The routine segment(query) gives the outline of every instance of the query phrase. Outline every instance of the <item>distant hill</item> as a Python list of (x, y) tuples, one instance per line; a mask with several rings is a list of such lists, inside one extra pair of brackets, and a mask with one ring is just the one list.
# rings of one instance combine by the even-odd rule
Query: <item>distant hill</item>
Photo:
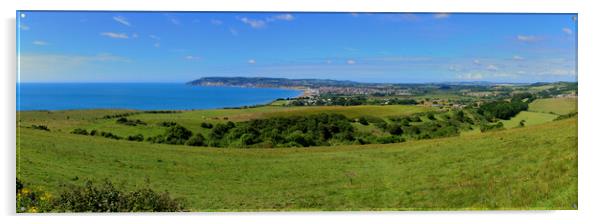
[(388, 86), (405, 87), (414, 87), (428, 85), (432, 85), (441, 87), (454, 86), (484, 86), (507, 85), (536, 86), (548, 85), (557, 83), (562, 84), (566, 83), (571, 84), (570, 82), (555, 82), (519, 83), (503, 83), (483, 81), (451, 82), (444, 82), (414, 83), (373, 83), (359, 82), (344, 80), (320, 79), (293, 79), (281, 78), (259, 77), (204, 77), (188, 82), (189, 85), (208, 86), (228, 86), (251, 87), (264, 87), (268, 88), (281, 87), (309, 87), (311, 88), (329, 86), (330, 87), (384, 87)]
[(377, 85), (375, 84), (370, 84), (351, 81), (344, 81), (325, 79), (293, 79), (279, 78), (257, 77), (205, 77), (188, 82), (189, 85), (212, 86), (229, 86), (252, 87), (306, 87), (329, 86), (356, 86)]

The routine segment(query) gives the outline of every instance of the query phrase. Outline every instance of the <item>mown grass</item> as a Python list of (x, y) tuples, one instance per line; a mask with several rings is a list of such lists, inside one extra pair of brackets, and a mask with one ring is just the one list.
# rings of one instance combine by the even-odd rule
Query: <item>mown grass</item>
[[(87, 179), (100, 180), (107, 178), (115, 182), (127, 181), (126, 188), (143, 184), (148, 177), (155, 190), (167, 190), (175, 196), (186, 198), (189, 208), (194, 211), (347, 210), (451, 210), (494, 209), (577, 209), (577, 120), (574, 118), (521, 128), (481, 134), (431, 140), (413, 141), (399, 144), (279, 149), (222, 149), (154, 144), (76, 135), (57, 130), (79, 125), (94, 125), (97, 117), (108, 112), (100, 111), (83, 116), (83, 120), (60, 122), (51, 122), (52, 116), (63, 117), (63, 113), (32, 116), (19, 116), (23, 119), (17, 134), (17, 176), (26, 183), (56, 193), (58, 184), (66, 182), (81, 184)], [(153, 121), (173, 120), (185, 124), (205, 119), (212, 120), (212, 116), (233, 116), (241, 113), (237, 110), (215, 110), (168, 114), (139, 114), (131, 118)], [(361, 108), (358, 112), (345, 112), (350, 116), (365, 113), (383, 116), (401, 111), (378, 106)], [(298, 113), (312, 111), (311, 107), (301, 109), (268, 111), (263, 108), (244, 109), (257, 112), (264, 116), (278, 116), (282, 113)], [(48, 124), (51, 132), (26, 128), (26, 123)], [(64, 112), (72, 115), (79, 112)]]
[(529, 104), (529, 111), (539, 112), (546, 113), (553, 113), (559, 115), (568, 114), (572, 112), (577, 112), (577, 98), (547, 98), (545, 99), (538, 99), (533, 102)]

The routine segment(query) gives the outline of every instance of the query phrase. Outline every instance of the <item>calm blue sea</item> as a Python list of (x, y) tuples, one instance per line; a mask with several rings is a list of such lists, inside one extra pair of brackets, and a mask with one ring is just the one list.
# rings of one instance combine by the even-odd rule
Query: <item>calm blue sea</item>
[(76, 109), (110, 109), (169, 110), (204, 109), (257, 105), (267, 103), (278, 98), (297, 97), (301, 92), (296, 90), (282, 89), (225, 87), (192, 86), (184, 84), (162, 83), (84, 83), (63, 83), (59, 84), (53, 83), (22, 83), (17, 85), (17, 110), (53, 110)]

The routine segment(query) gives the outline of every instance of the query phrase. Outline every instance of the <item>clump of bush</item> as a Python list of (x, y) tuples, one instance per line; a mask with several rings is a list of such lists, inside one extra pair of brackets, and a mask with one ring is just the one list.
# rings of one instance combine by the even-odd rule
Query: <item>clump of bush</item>
[(164, 127), (169, 127), (176, 126), (177, 124), (176, 122), (168, 121), (164, 121), (162, 122), (161, 122), (157, 125)]
[(39, 130), (50, 131), (46, 125), (32, 125), (31, 128)]
[(139, 114), (139, 112), (125, 112), (127, 113), (122, 113), (110, 115), (107, 115), (103, 116), (103, 119), (111, 119), (116, 118), (125, 117), (137, 114)]
[(119, 140), (123, 138), (122, 137), (115, 135), (110, 132), (107, 132), (101, 131), (100, 134), (103, 137), (113, 139)]
[(144, 136), (142, 134), (138, 134), (136, 135), (128, 136), (126, 139), (126, 140), (131, 141), (142, 141), (144, 140)]
[(67, 212), (170, 212), (185, 211), (182, 199), (175, 199), (170, 196), (168, 192), (158, 192), (151, 189), (148, 185), (132, 191), (125, 191), (118, 188), (106, 179), (103, 183), (96, 185), (89, 181), (86, 182), (84, 186), (66, 186), (55, 201), (56, 210)]
[(213, 124), (205, 122), (202, 122), (201, 125), (202, 128), (210, 129), (213, 128)]
[(205, 137), (200, 133), (198, 133), (186, 141), (186, 145), (193, 146), (206, 146), (207, 144)]
[(119, 124), (121, 124), (131, 126), (135, 126), (139, 125), (143, 126), (147, 124), (146, 123), (138, 119), (136, 120), (128, 120), (128, 119), (124, 117), (121, 117), (115, 121)]
[(17, 178), (17, 212), (27, 212), (31, 213), (42, 212), (171, 212), (186, 211), (183, 199), (179, 198), (172, 198), (168, 192), (159, 192), (150, 188), (148, 182), (143, 187), (130, 191), (123, 190), (123, 186), (119, 187), (116, 186), (108, 180), (104, 180), (102, 183), (98, 184), (88, 181), (82, 186), (70, 185), (63, 185), (60, 193), (55, 197), (47, 193), (39, 191), (34, 191), (24, 186), (21, 181)]
[(184, 127), (180, 125), (176, 125), (171, 127), (165, 132), (165, 134), (147, 138), (147, 141), (154, 143), (174, 144), (179, 145), (185, 144), (190, 138), (192, 136), (192, 132)]
[(485, 116), (488, 121), (492, 121), (496, 118), (507, 120), (511, 118), (517, 114), (522, 111), (526, 111), (528, 108), (528, 103), (520, 101), (513, 101), (509, 102), (503, 101), (499, 101), (495, 102), (491, 102), (483, 104), (476, 112), (484, 116)]
[(71, 131), (72, 134), (87, 135), (89, 134), (86, 129), (78, 128), (75, 129)]

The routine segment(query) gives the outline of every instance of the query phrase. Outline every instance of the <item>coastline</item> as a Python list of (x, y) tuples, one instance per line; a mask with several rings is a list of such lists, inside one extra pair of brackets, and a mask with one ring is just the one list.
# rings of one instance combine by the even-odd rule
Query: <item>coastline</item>
[(310, 97), (311, 96), (315, 95), (312, 90), (311, 88), (298, 86), (288, 87), (285, 86), (271, 87), (251, 86), (247, 85), (205, 85), (185, 84), (188, 85), (192, 86), (209, 87), (232, 87), (241, 88), (272, 89), (278, 89), (291, 90), (300, 91), (298, 95), (292, 98)]

